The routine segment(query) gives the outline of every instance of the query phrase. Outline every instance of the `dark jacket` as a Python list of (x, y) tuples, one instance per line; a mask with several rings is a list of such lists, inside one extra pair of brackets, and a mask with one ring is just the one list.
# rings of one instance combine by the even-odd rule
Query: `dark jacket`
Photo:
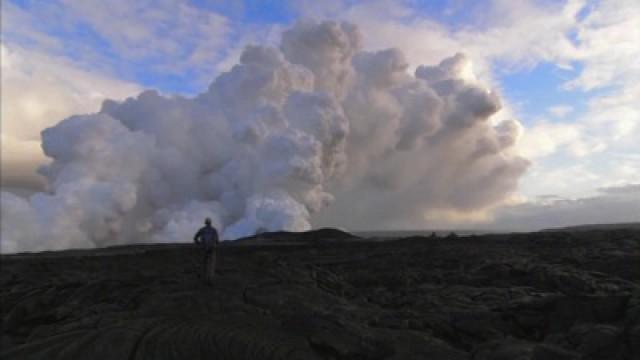
[(213, 226), (209, 225), (205, 225), (205, 226), (198, 230), (194, 237), (194, 242), (202, 248), (206, 250), (209, 250), (215, 247), (219, 242), (219, 238), (217, 230)]

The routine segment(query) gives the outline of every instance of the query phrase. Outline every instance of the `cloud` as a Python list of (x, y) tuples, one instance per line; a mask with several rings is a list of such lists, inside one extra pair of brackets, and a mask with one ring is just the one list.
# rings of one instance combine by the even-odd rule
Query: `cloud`
[[(329, 69), (314, 65), (303, 53), (288, 53), (286, 60), (314, 73), (314, 90), (328, 90), (341, 100), (341, 107), (350, 121), (350, 135), (357, 145), (346, 146), (345, 154), (349, 160), (346, 174), (323, 181), (323, 191), (338, 198), (326, 211), (311, 212), (308, 220), (315, 225), (346, 224), (353, 227), (388, 226), (417, 228), (442, 221), (486, 218), (488, 208), (511, 196), (497, 189), (515, 189), (516, 183), (496, 183), (494, 192), (488, 191), (467, 204), (444, 190), (441, 197), (421, 193), (421, 188), (440, 189), (439, 176), (420, 172), (436, 172), (435, 164), (412, 153), (431, 144), (439, 130), (438, 117), (430, 110), (420, 117), (420, 103), (441, 111), (451, 105), (419, 88), (404, 87), (396, 92), (383, 87), (404, 82), (421, 64), (435, 64), (461, 50), (466, 54), (466, 75), (457, 72), (454, 77), (490, 90), (499, 98), (501, 74), (527, 70), (541, 63), (555, 64), (570, 76), (562, 88), (584, 95), (587, 110), (548, 109), (555, 115), (564, 116), (561, 124), (541, 115), (522, 126), (516, 121), (518, 109), (501, 100), (501, 107), (487, 106), (488, 112), (501, 108), (487, 119), (489, 139), (467, 139), (478, 146), (455, 143), (434, 146), (431, 159), (445, 159), (450, 155), (442, 149), (459, 146), (463, 154), (491, 154), (497, 150), (513, 160), (518, 153), (535, 161), (520, 191), (529, 197), (551, 192), (564, 196), (593, 197), (593, 182), (606, 186), (640, 181), (639, 146), (637, 140), (640, 130), (640, 69), (633, 60), (638, 58), (638, 31), (635, 25), (640, 10), (633, 0), (618, 0), (594, 3), (570, 0), (566, 2), (498, 1), (465, 7), (465, 25), (444, 22), (431, 13), (421, 12), (412, 2), (374, 1), (364, 3), (336, 1), (292, 3), (303, 14), (316, 17), (349, 20), (359, 25), (365, 54), (354, 56), (353, 70), (340, 61), (344, 48), (317, 61), (332, 64)], [(3, 44), (15, 54), (24, 54), (40, 76), (34, 76), (34, 95), (14, 96), (12, 103), (23, 104), (22, 114), (10, 117), (14, 130), (5, 131), (8, 119), (3, 105), (3, 171), (3, 186), (29, 181), (29, 187), (41, 186), (42, 179), (32, 176), (32, 169), (41, 162), (37, 133), (72, 113), (94, 112), (103, 97), (119, 99), (138, 90), (121, 81), (102, 82), (114, 77), (149, 80), (170, 75), (199, 87), (220, 72), (231, 70), (243, 56), (246, 42), (279, 46), (277, 39), (284, 30), (280, 24), (242, 30), (236, 23), (214, 12), (181, 2), (161, 1), (145, 7), (89, 2), (51, 1), (36, 6), (3, 4)], [(171, 234), (162, 239), (171, 239), (190, 228), (186, 214), (195, 214), (218, 205), (194, 203), (156, 218)], [(279, 118), (266, 112), (238, 122), (232, 133), (246, 141), (260, 139)], [(260, 213), (272, 213), (278, 206), (259, 207), (266, 199), (258, 197), (245, 207), (247, 216), (256, 225)], [(246, 84), (235, 88), (229, 80), (219, 92), (250, 88), (251, 101), (262, 101), (263, 94)], [(94, 82), (105, 88), (98, 97), (85, 97), (89, 87), (75, 86)], [(452, 188), (464, 183), (453, 170), (442, 174), (449, 177)], [(285, 87), (303, 86), (305, 74), (296, 79), (286, 79)], [(423, 168), (405, 170), (394, 162), (421, 163)], [(230, 107), (243, 108), (248, 104), (223, 95)], [(346, 114), (357, 110), (369, 115), (372, 124), (365, 124), (360, 117)], [(497, 175), (501, 171), (486, 165), (472, 170)], [(482, 96), (471, 91), (459, 100), (471, 103)], [(462, 125), (469, 114), (462, 111), (453, 122)], [(464, 157), (453, 156), (446, 169), (462, 162)], [(50, 72), (61, 85), (54, 86), (45, 82)], [(32, 105), (20, 98), (52, 100)], [(434, 177), (428, 184), (417, 184), (420, 176)], [(341, 217), (343, 213), (355, 214), (349, 224)], [(50, 59), (62, 70), (45, 68)], [(395, 200), (411, 204), (406, 208), (393, 205)], [(31, 119), (22, 129), (17, 118)], [(506, 179), (520, 178), (504, 169)], [(405, 185), (414, 190), (393, 194)], [(371, 152), (359, 156), (358, 145)], [(403, 173), (407, 176), (388, 176), (387, 172)], [(360, 196), (354, 200), (347, 195), (352, 191)], [(280, 195), (274, 195), (280, 203), (288, 201)], [(165, 120), (162, 126), (171, 129), (171, 121)], [(319, 70), (329, 75), (317, 80)], [(143, 230), (159, 225), (144, 223)], [(385, 91), (364, 91), (382, 86)], [(227, 109), (224, 116), (239, 116)], [(287, 92), (274, 85), (269, 90)], [(485, 204), (480, 211), (471, 204)], [(8, 62), (3, 47), (3, 65)], [(362, 75), (378, 71), (380, 76)], [(29, 70), (11, 71), (28, 74)]]
[[(393, 46), (403, 50), (409, 64), (431, 63), (451, 52), (464, 51), (474, 63), (474, 74), (500, 91), (499, 76), (506, 72), (525, 71), (543, 63), (553, 64), (560, 68), (571, 69), (572, 77), (563, 86), (568, 89), (588, 91), (599, 88), (609, 89), (606, 93), (593, 94), (585, 93), (589, 108), (586, 115), (576, 111), (570, 119), (567, 107), (551, 109), (556, 115), (562, 113), (568, 121), (559, 124), (543, 119), (531, 119), (525, 130), (525, 137), (531, 138), (522, 142), (523, 150), (527, 155), (540, 157), (566, 152), (573, 156), (581, 157), (600, 152), (614, 145), (623, 138), (637, 137), (639, 120), (637, 99), (640, 71), (634, 59), (640, 57), (639, 36), (636, 20), (640, 13), (640, 7), (632, 0), (618, 0), (593, 3), (572, 0), (567, 2), (495, 1), (479, 9), (471, 6), (464, 10), (471, 14), (464, 26), (449, 25), (429, 13), (422, 13), (419, 7), (409, 2), (376, 1), (363, 3), (335, 2), (330, 6), (299, 6), (301, 13), (313, 16), (337, 16), (358, 23), (368, 36), (364, 43), (367, 48)], [(514, 117), (518, 112), (505, 103), (502, 118)], [(541, 149), (531, 149), (534, 143), (540, 144)]]
[(535, 125), (525, 130), (520, 147), (520, 150), (524, 156), (532, 159), (546, 157), (555, 154), (560, 151), (565, 151), (572, 156), (581, 158), (604, 150), (606, 146), (602, 137), (596, 136), (590, 136), (584, 126), (577, 124), (567, 124), (548, 122), (539, 122)]
[(422, 6), (410, 1), (390, 1), (382, 0), (362, 2), (333, 2), (329, 5), (304, 3), (296, 8), (305, 16), (328, 18), (340, 18), (358, 23), (368, 36), (365, 43), (365, 47), (374, 49), (382, 47), (394, 46), (403, 50), (411, 64), (432, 63), (441, 58), (443, 53), (463, 51), (470, 56), (481, 79), (487, 81), (495, 73), (532, 67), (544, 61), (568, 63), (579, 54), (570, 36), (575, 29), (578, 15), (585, 5), (582, 1), (569, 1), (565, 3), (539, 3), (531, 1), (495, 1), (480, 5), (469, 4), (465, 9), (470, 21), (463, 26), (448, 25), (439, 13), (423, 11)]
[(640, 31), (638, 30), (637, 19), (640, 14), (640, 8), (635, 0), (613, 0), (615, 1), (598, 2), (596, 6), (591, 7), (587, 15), (577, 25), (575, 34), (578, 51), (574, 59), (582, 62), (583, 68), (578, 77), (570, 81), (565, 85), (569, 88), (578, 88), (587, 90), (618, 85), (626, 85), (636, 83), (640, 75), (640, 66), (637, 62), (632, 60), (640, 56), (640, 49), (637, 45), (640, 40)]
[(631, 183), (640, 181), (640, 161), (634, 154), (640, 154), (640, 144), (636, 141), (640, 135), (640, 109), (633, 98), (640, 95), (640, 87), (636, 85), (629, 85), (605, 95), (601, 95), (588, 100), (586, 111), (579, 115), (575, 115), (571, 122), (556, 123), (549, 121), (540, 121), (526, 129), (519, 145), (522, 154), (535, 161), (529, 173), (523, 180), (521, 189), (525, 194), (534, 195), (544, 191), (576, 196), (586, 196), (592, 193), (593, 183), (607, 184), (623, 182)]
[(572, 106), (568, 105), (557, 105), (548, 108), (547, 111), (548, 112), (556, 117), (561, 118), (565, 117), (567, 115), (573, 111), (574, 109)]
[(109, 98), (120, 99), (140, 91), (139, 87), (134, 84), (111, 79), (101, 75), (80, 70), (72, 63), (60, 58), (14, 46), (3, 44), (1, 49), (2, 59), (2, 92), (1, 96), (2, 140), (2, 185), (38, 189), (43, 187), (43, 178), (36, 174), (37, 167), (47, 162), (40, 146), (40, 132), (45, 128), (53, 125), (64, 118), (76, 113), (89, 113), (97, 110), (104, 99)]
[(600, 188), (599, 187), (598, 191), (604, 194), (612, 195), (616, 195), (621, 194), (619, 195), (630, 194), (636, 194), (640, 193), (640, 184), (628, 184), (626, 185), (609, 186)]
[(108, 42), (116, 53), (132, 59), (148, 59), (163, 71), (177, 72), (189, 68), (209, 64), (217, 58), (218, 52), (224, 43), (230, 29), (227, 19), (217, 13), (195, 8), (184, 2), (171, 0), (151, 1), (139, 1), (134, 4), (128, 1), (117, 0), (107, 3), (100, 1), (63, 1), (64, 6), (75, 18), (77, 22), (90, 26), (97, 34)]
[(569, 199), (559, 197), (543, 199), (514, 206), (504, 207), (497, 212), (495, 220), (487, 227), (491, 228), (527, 231), (587, 224), (625, 223), (630, 222), (640, 222), (640, 184), (627, 184), (614, 187), (600, 189), (600, 194), (585, 198)]
[[(48, 191), (23, 199), (3, 193), (2, 244), (4, 252), (98, 246), (136, 241), (188, 241), (198, 220), (208, 214), (229, 240), (264, 230), (305, 230), (322, 221), (353, 228), (361, 224), (382, 224), (440, 213), (478, 213), (504, 202), (517, 188), (517, 181), (530, 164), (513, 150), (522, 128), (515, 120), (495, 124), (489, 119), (501, 108), (500, 97), (472, 75), (470, 60), (460, 53), (432, 65), (421, 65), (413, 76), (402, 52), (394, 48), (375, 51), (363, 51), (361, 31), (349, 22), (299, 22), (283, 33), (280, 47), (247, 46), (240, 57), (240, 63), (216, 78), (206, 91), (192, 98), (161, 95), (151, 90), (124, 101), (105, 100), (99, 113), (72, 116), (42, 132), (42, 148), (52, 162), (40, 170), (47, 180)], [(32, 229), (47, 230), (45, 236)]]
[(148, 1), (135, 1), (116, 0), (108, 2), (93, 0), (83, 1), (55, 0), (44, 3), (3, 4), (3, 19), (7, 19), (7, 24), (3, 24), (3, 40), (34, 50), (73, 60), (77, 66), (106, 73), (116, 74), (121, 78), (155, 81), (146, 74), (153, 74), (157, 77), (168, 78), (189, 74), (192, 82), (201, 86), (210, 80), (210, 71), (225, 56), (232, 32), (232, 25), (228, 19), (218, 13), (194, 6), (188, 2), (172, 0)]

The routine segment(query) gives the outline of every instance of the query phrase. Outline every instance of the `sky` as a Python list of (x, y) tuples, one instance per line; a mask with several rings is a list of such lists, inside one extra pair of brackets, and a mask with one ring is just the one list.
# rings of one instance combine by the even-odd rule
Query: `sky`
[[(35, 169), (48, 162), (41, 149), (40, 131), (71, 115), (97, 112), (104, 99), (122, 100), (151, 88), (165, 95), (195, 96), (207, 90), (212, 81), (235, 66), (247, 44), (278, 46), (282, 32), (304, 19), (346, 21), (357, 25), (363, 35), (363, 50), (400, 49), (405, 55), (410, 73), (423, 63), (433, 65), (461, 51), (471, 60), (476, 77), (501, 96), (502, 109), (492, 117), (494, 122), (515, 118), (523, 127), (515, 148), (530, 164), (518, 183), (517, 190), (506, 201), (477, 216), (466, 216), (457, 222), (446, 216), (438, 217), (445, 226), (532, 229), (588, 223), (640, 221), (640, 24), (640, 4), (635, 0), (569, 1), (418, 1), (357, 1), (335, 0), (265, 1), (173, 0), (147, 1), (50, 0), (46, 1), (8, 0), (2, 2), (2, 187), (15, 193), (26, 194), (44, 187), (44, 180)], [(420, 221), (389, 226), (420, 228)], [(376, 224), (357, 224), (361, 227), (376, 228)], [(328, 219), (320, 224), (332, 225)]]

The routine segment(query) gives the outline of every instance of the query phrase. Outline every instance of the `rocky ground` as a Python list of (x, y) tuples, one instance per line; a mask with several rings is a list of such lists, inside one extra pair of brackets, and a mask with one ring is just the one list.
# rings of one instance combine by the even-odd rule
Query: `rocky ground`
[(207, 287), (197, 276), (199, 254), (192, 245), (157, 245), (3, 256), (0, 283), (3, 322), (2, 359), (442, 359), (640, 359), (640, 229), (599, 231), (559, 232), (461, 237), (417, 237), (384, 242), (365, 241), (334, 230), (324, 230), (303, 234), (276, 233), (220, 246), (218, 273), (213, 287)]

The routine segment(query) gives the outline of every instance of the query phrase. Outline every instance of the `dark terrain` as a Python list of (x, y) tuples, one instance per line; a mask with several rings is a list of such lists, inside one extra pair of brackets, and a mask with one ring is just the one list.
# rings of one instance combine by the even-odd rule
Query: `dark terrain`
[(218, 254), (218, 273), (213, 287), (207, 287), (197, 277), (199, 255), (193, 245), (141, 245), (103, 249), (9, 255), (2, 256), (0, 287), (3, 322), (1, 357), (5, 359), (476, 359), (640, 359), (640, 229), (612, 229), (572, 232), (567, 231), (460, 237), (416, 237), (383, 242), (366, 241), (335, 230), (321, 230), (303, 234), (275, 233), (222, 245)]

